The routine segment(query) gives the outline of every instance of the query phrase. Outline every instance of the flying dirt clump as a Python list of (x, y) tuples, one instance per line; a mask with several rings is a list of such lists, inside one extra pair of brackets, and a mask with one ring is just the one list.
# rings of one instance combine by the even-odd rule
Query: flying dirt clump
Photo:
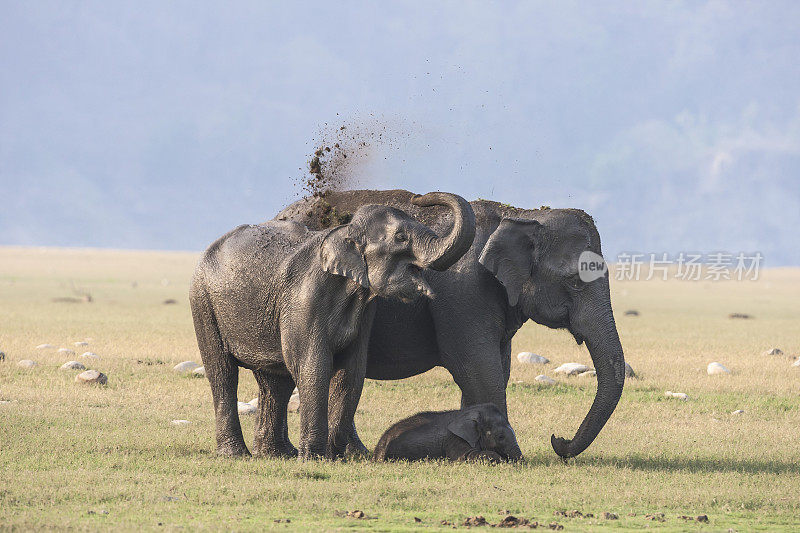
[(313, 141), (314, 151), (307, 161), (307, 173), (298, 180), (304, 197), (324, 197), (328, 191), (351, 188), (357, 183), (369, 180), (366, 172), (370, 162), (381, 155), (387, 149), (396, 149), (400, 138), (407, 136), (405, 124), (396, 119), (388, 119), (370, 115), (369, 117), (353, 120), (335, 125), (325, 124), (320, 128)]

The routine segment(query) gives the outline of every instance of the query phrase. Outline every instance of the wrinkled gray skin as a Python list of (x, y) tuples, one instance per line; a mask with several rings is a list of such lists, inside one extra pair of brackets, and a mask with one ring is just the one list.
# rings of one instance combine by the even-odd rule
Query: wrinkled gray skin
[(410, 460), (445, 458), (452, 460), (487, 460), (493, 462), (517, 460), (522, 457), (514, 432), (505, 416), (496, 405), (489, 403), (467, 407), (462, 410), (418, 413), (394, 424), (382, 435), (375, 449), (374, 459), (379, 461), (403, 459)]
[[(438, 298), (410, 305), (379, 299), (368, 348), (367, 378), (378, 379), (401, 379), (421, 373), (437, 365), (447, 368), (462, 391), (462, 407), (491, 401), (506, 414), (505, 391), (510, 371), (511, 341), (518, 329), (529, 319), (552, 328), (567, 328), (579, 344), (586, 343), (597, 372), (598, 387), (595, 400), (572, 440), (550, 437), (555, 452), (564, 458), (577, 456), (592, 443), (616, 407), (624, 385), (624, 358), (611, 306), (608, 275), (587, 284), (578, 277), (578, 258), (585, 249), (601, 254), (600, 236), (590, 216), (578, 209), (522, 209), (484, 200), (471, 202), (477, 220), (476, 237), (470, 250), (447, 272), (424, 274)], [(312, 227), (321, 227), (321, 201), (336, 208), (338, 213), (353, 212), (362, 202), (399, 206), (436, 231), (445, 231), (450, 223), (446, 212), (435, 208), (418, 209), (409, 203), (413, 193), (396, 189), (392, 191), (353, 191), (331, 192), (323, 199), (302, 200), (286, 208), (276, 219), (296, 220)], [(354, 429), (349, 438), (358, 439)]]
[(468, 249), (474, 236), (474, 214), (465, 199), (443, 193), (432, 193), (412, 200), (415, 205), (447, 205), (457, 224), (442, 238), (398, 209), (370, 204), (358, 208), (350, 223), (316, 233), (297, 223), (276, 221), (258, 225), (242, 225), (213, 243), (202, 256), (191, 283), (190, 299), (198, 343), (212, 392), (216, 418), (217, 452), (223, 455), (249, 455), (242, 436), (237, 407), (238, 367), (252, 369), (259, 386), (259, 413), (255, 431), (254, 453), (266, 456), (295, 456), (299, 452), (289, 443), (286, 422), (287, 403), (296, 383), (300, 393), (301, 458), (341, 456), (345, 453), (366, 370), (366, 350), (376, 297), (412, 302), (421, 295), (433, 296), (422, 275), (422, 268), (447, 269)]

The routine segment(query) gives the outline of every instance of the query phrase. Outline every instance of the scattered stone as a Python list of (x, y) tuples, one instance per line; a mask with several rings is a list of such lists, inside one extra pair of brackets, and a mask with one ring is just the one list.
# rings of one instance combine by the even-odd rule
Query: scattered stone
[(596, 371), (592, 369), (581, 373), (580, 372), (579, 377), (596, 377)]
[(201, 366), (197, 363), (193, 361), (185, 361), (176, 365), (173, 369), (175, 372), (185, 374), (190, 373)]
[(201, 367), (196, 368), (192, 371), (192, 375), (199, 377), (206, 377), (206, 374), (204, 366), (199, 366)]
[(749, 319), (754, 318), (750, 315), (745, 313), (740, 313), (736, 312), (728, 315), (729, 320), (730, 319)]
[(616, 520), (620, 517), (617, 514), (609, 512), (605, 512), (601, 515), (603, 519), (608, 520)]
[(82, 363), (75, 361), (69, 361), (65, 363), (59, 368), (62, 370), (85, 370), (86, 368)]
[(487, 526), (487, 521), (483, 516), (479, 515), (474, 517), (468, 517), (461, 525), (471, 527), (474, 526)]
[(6, 354), (4, 352), (0, 351), (0, 361), (5, 361), (6, 357)]
[(53, 349), (57, 348), (54, 345), (50, 344), (41, 344), (37, 346), (36, 345), (36, 349), (41, 350)]
[(784, 355), (784, 352), (780, 349), (775, 347), (770, 349), (765, 352), (764, 351), (764, 355), (769, 356), (776, 355), (781, 356), (779, 355)]
[(665, 522), (666, 520), (664, 513), (653, 513), (651, 514), (647, 514), (645, 517), (646, 520), (648, 520), (660, 522)]
[(713, 362), (708, 365), (707, 370), (707, 374), (710, 375), (729, 374), (732, 372), (728, 368), (721, 364), (717, 362)]
[(68, 355), (75, 355), (75, 353), (73, 350), (66, 348), (59, 348), (57, 352), (61, 354)]
[(800, 367), (800, 356), (793, 364), (792, 366), (795, 367)]
[(442, 520), (440, 523), (441, 525), (446, 526), (452, 526), (454, 525), (450, 522), (446, 520)]
[(545, 375), (539, 375), (534, 378), (535, 381), (545, 385), (552, 385), (556, 384), (556, 380), (553, 379)]
[(562, 530), (564, 529), (563, 525), (553, 522), (548, 525), (549, 528), (553, 530)]
[(533, 364), (549, 364), (550, 360), (540, 355), (535, 354), (530, 352), (522, 352), (517, 355), (518, 361), (522, 363)]
[(731, 414), (735, 415), (739, 415), (744, 414), (745, 411), (740, 409), (732, 412)]
[(89, 344), (88, 342), (84, 341), (79, 341), (72, 343), (77, 347), (88, 346)]
[(665, 396), (685, 401), (689, 399), (688, 395), (685, 393), (678, 392), (666, 391)]
[(80, 357), (90, 359), (98, 359), (99, 357), (100, 356), (95, 353), (86, 351), (88, 352), (86, 352), (82, 353)]
[(252, 405), (248, 403), (244, 402), (238, 402), (238, 413), (245, 415), (251, 415), (256, 413), (257, 409)]
[(251, 399), (248, 403), (253, 406), (256, 407), (258, 407), (258, 397)]
[(96, 370), (87, 370), (76, 376), (75, 380), (77, 383), (105, 385), (107, 382), (107, 376), (104, 374)]
[(291, 523), (291, 520), (287, 518), (288, 519), (276, 519), (275, 518), (274, 523)]
[(170, 298), (163, 301), (163, 305), (172, 305), (177, 304), (177, 300), (175, 299)]
[(709, 522), (709, 519), (707, 515), (703, 514), (704, 515), (699, 515), (696, 517), (696, 521), (698, 522), (705, 523)]
[(564, 374), (568, 376), (577, 375), (590, 370), (589, 366), (578, 363), (565, 363), (560, 366), (554, 370), (554, 373), (560, 374)]
[(17, 365), (23, 368), (27, 368), (29, 369), (34, 367), (38, 365), (35, 361), (27, 359), (23, 359), (23, 360), (18, 361)]
[(418, 517), (413, 517), (415, 523), (421, 523), (422, 521), (423, 520)]
[(631, 310), (626, 310), (624, 313), (625, 316), (638, 316), (640, 315), (639, 311), (634, 309), (629, 309)]
[(171, 423), (173, 425), (180, 426), (192, 424), (189, 420), (177, 419), (176, 420), (172, 420)]
[(360, 510), (353, 510), (348, 512), (346, 516), (353, 518), (359, 519), (363, 519), (366, 516), (364, 512)]
[(300, 406), (300, 398), (299, 393), (296, 392), (291, 396), (287, 406), (287, 412), (299, 412)]
[(636, 377), (636, 375), (634, 371), (630, 365), (626, 362), (625, 363), (625, 376), (631, 378)]

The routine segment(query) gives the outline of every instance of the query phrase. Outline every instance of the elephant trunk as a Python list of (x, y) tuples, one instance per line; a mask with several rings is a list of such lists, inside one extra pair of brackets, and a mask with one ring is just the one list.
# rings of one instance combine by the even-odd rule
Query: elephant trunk
[(440, 192), (431, 192), (422, 196), (416, 196), (411, 200), (412, 204), (422, 207), (440, 205), (449, 207), (453, 213), (453, 226), (448, 235), (438, 237), (433, 231), (418, 235), (414, 243), (414, 251), (419, 260), (425, 267), (441, 271), (445, 270), (458, 261), (471, 246), (475, 235), (475, 216), (471, 206), (466, 200), (457, 195)]
[[(585, 341), (594, 364), (597, 376), (597, 393), (592, 405), (572, 440), (551, 436), (551, 443), (556, 453), (563, 458), (575, 457), (587, 448), (595, 439), (615, 409), (623, 390), (625, 375), (625, 364), (624, 357), (608, 296), (601, 312), (584, 314), (581, 320), (587, 327), (574, 329), (587, 332), (579, 336)], [(605, 283), (606, 295), (608, 294), (608, 280), (597, 280), (596, 283)]]

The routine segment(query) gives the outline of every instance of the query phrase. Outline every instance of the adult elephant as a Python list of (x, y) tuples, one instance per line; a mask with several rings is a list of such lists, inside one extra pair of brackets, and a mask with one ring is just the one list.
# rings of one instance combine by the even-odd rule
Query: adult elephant
[[(608, 274), (587, 284), (578, 276), (579, 256), (587, 250), (601, 255), (600, 237), (591, 216), (578, 209), (523, 209), (485, 200), (471, 202), (476, 218), (476, 236), (470, 249), (448, 272), (431, 272), (424, 275), (438, 297), (433, 300), (407, 304), (382, 299), (378, 303), (369, 343), (366, 377), (381, 380), (407, 378), (441, 365), (448, 370), (462, 391), (462, 407), (491, 401), (506, 414), (506, 387), (510, 372), (511, 340), (520, 327), (529, 319), (548, 327), (568, 329), (579, 344), (586, 343), (597, 373), (598, 389), (592, 406), (572, 439), (550, 437), (555, 452), (563, 458), (574, 457), (589, 447), (613, 412), (624, 388), (625, 362), (610, 302)], [(312, 228), (320, 228), (346, 217), (364, 203), (391, 205), (403, 209), (437, 231), (446, 231), (452, 224), (451, 215), (439, 208), (419, 208), (411, 204), (413, 193), (402, 190), (383, 191), (331, 191), (324, 195), (300, 200), (281, 211), (275, 219), (298, 221)], [(353, 427), (350, 447), (364, 449)]]
[(259, 416), (255, 431), (254, 448), (257, 455), (293, 456), (299, 453), (289, 442), (285, 411), (295, 383), (300, 393), (301, 458), (343, 456), (354, 427), (353, 417), (361, 394), (367, 361), (367, 345), (377, 297), (410, 302), (434, 295), (422, 276), (424, 268), (446, 270), (470, 248), (475, 232), (474, 212), (463, 198), (451, 194), (436, 192), (411, 199), (409, 205), (440, 205), (452, 215), (456, 223), (441, 237), (402, 211), (385, 205), (361, 205), (347, 222), (331, 229), (309, 232), (305, 226), (287, 220), (240, 226), (214, 242), (201, 257), (191, 284), (190, 299), (198, 344), (211, 388), (215, 408), (217, 451), (223, 455), (250, 455), (244, 443), (237, 410), (238, 367), (251, 369), (259, 386)]

